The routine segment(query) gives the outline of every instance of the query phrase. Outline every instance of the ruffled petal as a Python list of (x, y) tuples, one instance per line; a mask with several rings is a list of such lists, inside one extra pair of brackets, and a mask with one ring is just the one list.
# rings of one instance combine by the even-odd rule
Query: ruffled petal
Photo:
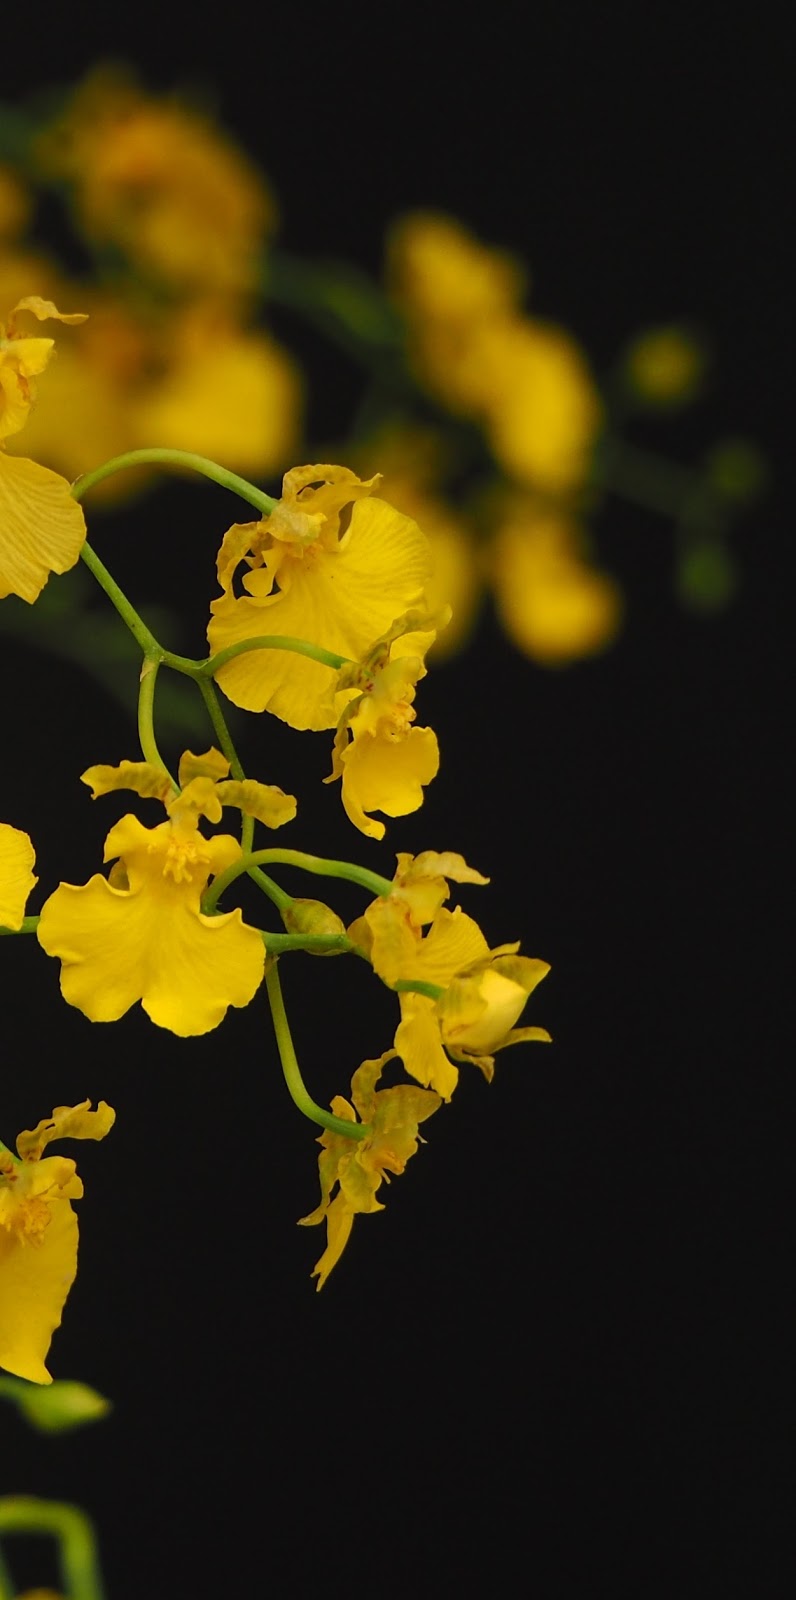
[(21, 927), (29, 894), (38, 880), (32, 870), (35, 860), (35, 853), (29, 835), (3, 822), (0, 826), (0, 926), (17, 930)]
[(75, 564), (85, 539), (86, 529), (82, 507), (72, 498), (66, 479), (26, 458), (0, 454), (0, 599), (13, 592), (31, 604), (39, 596), (51, 572), (63, 573)]
[(0, 1367), (31, 1382), (48, 1384), (52, 1381), (45, 1362), (53, 1333), (60, 1324), (63, 1308), (77, 1270), (78, 1223), (70, 1202), (62, 1198), (48, 1201), (50, 1220), (38, 1241), (25, 1241), (0, 1224)]
[[(427, 541), (415, 523), (380, 500), (366, 499), (354, 503), (349, 529), (334, 549), (292, 547), (287, 562), (291, 582), (263, 598), (236, 597), (230, 590), (212, 604), (208, 638), (213, 654), (252, 637), (275, 633), (300, 638), (358, 661), (372, 641), (387, 629), (394, 618), (420, 601), (431, 563)], [(333, 727), (337, 720), (334, 702), (336, 676), (329, 668), (297, 654), (281, 650), (253, 650), (232, 659), (219, 670), (216, 681), (233, 702), (252, 711), (268, 710), (298, 729)]]
[(402, 1020), (395, 1033), (395, 1047), (408, 1073), (420, 1083), (434, 1089), (445, 1101), (449, 1100), (458, 1082), (458, 1068), (451, 1063), (442, 1046), (439, 1026), (432, 1001), (424, 996), (408, 994), (401, 996)]

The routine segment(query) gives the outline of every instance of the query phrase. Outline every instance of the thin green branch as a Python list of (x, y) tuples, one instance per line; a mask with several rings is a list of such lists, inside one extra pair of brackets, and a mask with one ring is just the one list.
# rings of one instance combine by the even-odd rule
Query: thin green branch
[(85, 541), (81, 551), (82, 560), (111, 601), (145, 655), (150, 658), (162, 660), (165, 653), (160, 645), (143, 620), (87, 541)]
[(300, 654), (336, 670), (350, 663), (349, 659), (322, 647), (296, 637), (277, 635), (264, 635), (241, 641), (220, 651), (201, 664), (200, 670), (202, 675), (212, 677), (229, 661), (240, 655), (256, 650), (269, 649), (283, 650)]
[(313, 954), (364, 953), (344, 934), (319, 934), (313, 935), (263, 932), (263, 937), (268, 954), (276, 955), (293, 950), (301, 950)]
[[(253, 869), (274, 864), (290, 865), (319, 876), (343, 879), (357, 883), (379, 898), (391, 895), (394, 886), (392, 882), (356, 864), (326, 859), (292, 849), (269, 848), (254, 852), (234, 863), (216, 878), (203, 900), (203, 908), (207, 913), (213, 910), (219, 898), (234, 880), (246, 871), (257, 881), (261, 881)], [(289, 904), (292, 897), (284, 895), (284, 903)]]
[(406, 979), (401, 979), (387, 986), (397, 993), (408, 992), (414, 992), (436, 1000), (445, 993), (444, 988), (424, 980)]
[(13, 929), (5, 926), (0, 925), (0, 935), (27, 934), (36, 932), (40, 919), (38, 915), (31, 915), (23, 918), (21, 926), (17, 929)]
[(76, 1506), (24, 1496), (8, 1496), (0, 1500), (0, 1535), (17, 1534), (50, 1535), (58, 1542), (62, 1587), (67, 1600), (104, 1600), (104, 1590), (100, 1574), (93, 1527), (85, 1514)]
[(275, 959), (266, 969), (266, 983), (280, 1058), (287, 1088), (298, 1109), (309, 1119), (328, 1130), (354, 1140), (362, 1140), (370, 1130), (369, 1125), (346, 1121), (323, 1109), (311, 1098), (302, 1079), (286, 1014), (277, 963)]
[(154, 696), (159, 664), (156, 660), (147, 656), (142, 666), (139, 689), (138, 708), (138, 727), (139, 741), (144, 759), (149, 763), (166, 773), (175, 795), (179, 792), (179, 787), (169, 772), (160, 754), (154, 730)]
[(130, 467), (149, 464), (158, 464), (197, 472), (227, 488), (266, 516), (272, 512), (277, 501), (240, 476), (196, 453), (157, 447), (147, 447), (123, 453), (78, 478), (72, 486), (72, 494), (78, 501), (82, 500), (88, 490), (112, 474)]

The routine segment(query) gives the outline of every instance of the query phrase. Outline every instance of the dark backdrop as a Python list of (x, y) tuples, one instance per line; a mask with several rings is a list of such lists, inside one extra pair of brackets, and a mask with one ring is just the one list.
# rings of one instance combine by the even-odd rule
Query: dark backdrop
[[(466, 1592), (475, 1577), (493, 1594), (677, 1596), (780, 1593), (782, 1387), (780, 1382), (782, 981), (775, 924), (777, 695), (784, 669), (786, 611), (775, 500), (770, 496), (738, 534), (743, 586), (722, 617), (695, 620), (676, 605), (666, 529), (617, 505), (601, 521), (604, 553), (629, 586), (629, 625), (615, 649), (599, 661), (550, 675), (517, 657), (485, 618), (475, 648), (423, 684), (423, 713), (440, 732), (444, 765), (422, 811), (359, 852), (388, 873), (395, 848), (458, 848), (494, 882), (465, 899), (494, 942), (515, 937), (554, 965), (532, 1008), (556, 1044), (501, 1056), (492, 1088), (470, 1073), (378, 1218), (359, 1220), (342, 1264), (320, 1298), (307, 1277), (321, 1236), (294, 1229), (316, 1198), (315, 1146), (282, 1091), (266, 1010), (257, 1004), (202, 1041), (179, 1042), (134, 1013), (116, 1027), (95, 1027), (57, 1000), (57, 973), (24, 941), (4, 941), (4, 1135), (64, 1101), (106, 1096), (120, 1115), (109, 1142), (79, 1151), (86, 1184), (79, 1278), (51, 1355), (53, 1371), (91, 1381), (115, 1401), (113, 1420), (71, 1440), (37, 1441), (9, 1420), (1, 1486), (74, 1498), (97, 1515), (111, 1596), (248, 1594)], [(212, 84), (223, 119), (264, 162), (282, 199), (286, 246), (378, 264), (385, 222), (404, 206), (443, 206), (532, 261), (535, 309), (571, 325), (601, 367), (639, 324), (685, 315), (710, 328), (718, 355), (709, 401), (663, 439), (690, 460), (719, 432), (750, 434), (771, 454), (783, 432), (779, 147), (784, 136), (784, 40), (765, 6), (743, 37), (685, 7), (666, 22), (563, 4), (524, 14), (498, 4), (464, 19), (418, 7), (301, 7), (253, 18), (234, 5), (195, 32), (145, 5), (137, 20), (64, 19), (28, 48), (21, 88), (75, 75), (109, 50), (139, 64), (153, 87)], [(119, 802), (92, 807), (76, 776), (88, 764), (136, 753), (99, 687), (24, 651), (4, 679), (4, 736), (14, 819), (37, 839), (42, 879), (89, 876)], [(393, 1008), (346, 964), (295, 957), (283, 974), (301, 1058), (319, 1100), (344, 1087), (358, 1060), (386, 1047)], [(202, 609), (230, 502), (219, 490), (170, 485), (102, 535), (121, 573), (176, 540), (191, 559), (168, 563), (172, 598)], [(240, 721), (244, 750), (268, 738), (268, 777), (309, 794), (291, 843), (357, 854), (335, 792), (321, 789), (328, 744)], [(349, 399), (338, 359), (319, 376), (318, 422), (329, 434), (344, 430)]]

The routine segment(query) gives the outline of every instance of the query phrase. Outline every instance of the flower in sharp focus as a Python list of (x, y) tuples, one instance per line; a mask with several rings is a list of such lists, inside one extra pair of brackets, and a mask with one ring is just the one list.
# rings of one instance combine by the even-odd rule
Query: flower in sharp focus
[(440, 764), (437, 738), (432, 729), (415, 727), (414, 701), (417, 683), (426, 673), (423, 659), (450, 612), (436, 619), (423, 612), (411, 612), (396, 620), (386, 634), (369, 648), (362, 661), (342, 669), (336, 682), (340, 696), (359, 690), (343, 709), (334, 739), (332, 772), (326, 783), (342, 778), (342, 800), (348, 818), (364, 834), (381, 840), (386, 826), (367, 814), (379, 810), (394, 818), (417, 810), (423, 801), (423, 787), (433, 779)]
[(53, 319), (70, 324), (85, 321), (83, 314), (62, 314), (53, 303), (35, 295), (25, 297), (16, 303), (6, 325), (0, 325), (0, 598), (13, 593), (31, 603), (38, 597), (51, 572), (63, 573), (75, 564), (85, 538), (85, 522), (81, 508), (71, 496), (68, 483), (56, 473), (24, 457), (9, 456), (3, 448), (3, 441), (23, 428), (35, 398), (35, 379), (45, 370), (53, 349), (53, 339), (20, 335), (16, 322), (22, 312), (30, 312), (40, 321)]
[(322, 1199), (316, 1210), (300, 1220), (301, 1225), (327, 1223), (327, 1246), (314, 1269), (320, 1291), (347, 1244), (356, 1215), (385, 1209), (375, 1196), (382, 1182), (404, 1171), (408, 1160), (416, 1152), (419, 1140), (418, 1126), (441, 1106), (439, 1094), (404, 1084), (377, 1091), (376, 1087), (385, 1064), (397, 1055), (393, 1049), (377, 1059), (364, 1061), (351, 1078), (352, 1104), (337, 1095), (331, 1103), (333, 1113), (343, 1120), (370, 1124), (366, 1137), (356, 1140), (328, 1130), (318, 1140), (322, 1147), (319, 1165)]
[[(449, 912), (442, 903), (448, 896), (447, 877), (462, 882), (486, 883), (459, 856), (425, 851), (421, 857), (400, 856), (393, 894), (374, 901), (361, 918), (350, 927), (348, 936), (364, 950), (377, 973), (389, 987), (399, 987), (401, 1017), (394, 1043), (407, 1071), (421, 1083), (432, 1087), (448, 1101), (458, 1082), (457, 1061), (472, 1061), (491, 1079), (496, 1051), (526, 1040), (550, 1041), (544, 1028), (514, 1028), (530, 993), (550, 969), (546, 962), (517, 955), (518, 944), (490, 948), (477, 923), (458, 907)], [(410, 983), (429, 986), (431, 994), (403, 988)]]
[[(251, 638), (272, 634), (298, 638), (358, 662), (372, 640), (391, 625), (395, 617), (421, 602), (431, 567), (429, 544), (415, 523), (370, 494), (379, 479), (363, 481), (348, 469), (321, 464), (291, 469), (283, 480), (283, 496), (269, 516), (259, 522), (234, 526), (226, 533), (218, 558), (218, 577), (224, 594), (212, 603), (208, 639), (213, 654)], [(223, 665), (216, 674), (217, 683), (234, 703), (252, 711), (268, 710), (298, 729), (335, 727), (339, 714), (335, 704), (336, 681), (330, 667), (284, 649), (261, 649), (240, 654)], [(242, 578), (243, 595), (237, 596), (232, 585), (241, 562), (250, 570)]]
[(98, 873), (82, 886), (61, 884), (44, 904), (37, 932), (44, 950), (62, 961), (61, 987), (64, 997), (93, 1021), (116, 1021), (138, 1000), (153, 1022), (185, 1038), (215, 1029), (230, 1006), (243, 1007), (251, 1001), (263, 977), (265, 952), (260, 932), (244, 923), (239, 909), (211, 917), (201, 912), (201, 898), (209, 881), (241, 858), (239, 841), (223, 833), (207, 839), (197, 826), (201, 816), (218, 823), (224, 804), (234, 806), (274, 828), (295, 816), (296, 801), (278, 788), (254, 782), (225, 781), (228, 764), (216, 750), (198, 758), (187, 751), (178, 768), (181, 793), (174, 793), (164, 772), (146, 763), (123, 762), (118, 768), (97, 766), (82, 775), (96, 797), (113, 789), (132, 789), (143, 797), (161, 799), (170, 820), (148, 830), (133, 815), (125, 815), (107, 835), (103, 859), (116, 861), (107, 879)]
[(64, 1138), (103, 1139), (114, 1123), (116, 1113), (103, 1101), (95, 1112), (87, 1101), (75, 1107), (59, 1107), (34, 1130), (19, 1134), (16, 1157), (0, 1147), (0, 1367), (35, 1384), (52, 1381), (44, 1363), (77, 1269), (78, 1225), (72, 1202), (84, 1193), (73, 1160), (58, 1156), (40, 1159), (49, 1142)]
[(18, 931), (21, 927), (29, 894), (37, 881), (32, 869), (35, 862), (35, 853), (29, 835), (5, 823), (0, 823), (0, 926)]

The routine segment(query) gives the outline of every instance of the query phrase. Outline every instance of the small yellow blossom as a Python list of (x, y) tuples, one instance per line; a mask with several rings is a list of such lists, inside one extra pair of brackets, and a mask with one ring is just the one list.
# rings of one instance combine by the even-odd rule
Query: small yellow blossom
[(72, 324), (84, 320), (83, 314), (62, 314), (52, 302), (35, 295), (24, 297), (15, 305), (6, 326), (0, 325), (0, 599), (13, 592), (31, 604), (39, 595), (51, 572), (62, 573), (75, 564), (86, 535), (82, 510), (70, 494), (68, 483), (51, 470), (23, 457), (9, 457), (2, 446), (6, 438), (23, 428), (35, 397), (35, 381), (47, 365), (53, 350), (52, 338), (19, 336), (16, 324), (20, 312), (31, 312), (39, 321), (53, 319)]
[(60, 1325), (62, 1310), (77, 1269), (78, 1224), (71, 1202), (84, 1194), (73, 1160), (58, 1156), (40, 1159), (49, 1142), (64, 1138), (103, 1139), (114, 1123), (116, 1113), (103, 1101), (95, 1112), (87, 1101), (74, 1107), (58, 1107), (32, 1131), (19, 1134), (16, 1157), (0, 1147), (0, 1367), (33, 1383), (52, 1382), (44, 1363), (54, 1330)]
[(408, 214), (393, 225), (387, 244), (387, 272), (392, 294), (412, 324), (467, 324), (501, 315), (514, 308), (524, 288), (524, 276), (517, 262), (508, 255), (483, 245), (456, 220), (446, 214), (420, 211)]
[(498, 615), (507, 634), (522, 652), (546, 666), (559, 666), (598, 652), (614, 641), (622, 615), (621, 591), (614, 579), (590, 565), (583, 557), (580, 531), (569, 516), (520, 497), (511, 501), (498, 516), (498, 525), (487, 559)]
[[(394, 618), (421, 601), (431, 566), (428, 542), (414, 522), (371, 494), (378, 478), (364, 482), (348, 469), (324, 464), (293, 468), (283, 479), (283, 495), (272, 513), (260, 522), (233, 526), (224, 537), (217, 564), (223, 595), (212, 604), (208, 638), (213, 654), (251, 638), (274, 635), (298, 638), (358, 662), (373, 638), (390, 626)], [(216, 676), (221, 689), (236, 704), (252, 711), (268, 710), (299, 730), (333, 728), (338, 720), (335, 676), (327, 666), (287, 650), (270, 649), (245, 652), (222, 665)], [(241, 562), (249, 569), (242, 581), (245, 593), (238, 598), (232, 585)]]
[(21, 927), (29, 894), (38, 880), (32, 871), (35, 861), (35, 853), (31, 840), (27, 834), (5, 823), (0, 823), (0, 926), (18, 931)]
[[(354, 688), (363, 691), (346, 704), (338, 723), (333, 749), (333, 770), (326, 783), (342, 778), (342, 801), (350, 821), (366, 835), (380, 840), (385, 834), (385, 825), (366, 814), (377, 809), (392, 817), (408, 814), (422, 805), (423, 787), (435, 777), (439, 766), (438, 740), (432, 729), (413, 727), (416, 714), (413, 704), (417, 682), (426, 674), (423, 657), (436, 637), (435, 620), (420, 612), (405, 614), (369, 649), (361, 662), (342, 669), (337, 679), (338, 692)], [(436, 619), (443, 626), (449, 612)]]
[(187, 751), (179, 766), (181, 793), (174, 795), (164, 772), (143, 762), (90, 768), (82, 777), (96, 796), (121, 787), (164, 802), (170, 820), (148, 830), (132, 815), (123, 816), (106, 837), (104, 861), (116, 860), (108, 879), (97, 873), (84, 886), (60, 885), (43, 906), (37, 933), (44, 950), (62, 961), (61, 988), (65, 999), (94, 1021), (117, 1021), (138, 999), (153, 1022), (185, 1038), (215, 1029), (230, 1007), (249, 1004), (263, 977), (265, 952), (261, 934), (243, 922), (240, 910), (207, 917), (199, 908), (207, 883), (241, 858), (240, 844), (230, 835), (203, 836), (198, 827), (199, 816), (218, 823), (224, 804), (234, 806), (275, 828), (295, 816), (296, 801), (273, 786), (223, 779), (229, 764), (213, 750), (200, 758)]
[[(514, 1029), (529, 994), (550, 969), (546, 962), (518, 956), (516, 944), (490, 949), (477, 923), (457, 906), (452, 912), (441, 904), (448, 896), (447, 878), (462, 882), (486, 883), (458, 855), (427, 852), (417, 858), (400, 856), (393, 894), (376, 900), (349, 929), (349, 935), (367, 955), (378, 975), (391, 987), (400, 987), (401, 1020), (393, 1041), (408, 1073), (449, 1100), (458, 1082), (458, 1070), (451, 1060), (474, 1062), (491, 1079), (495, 1052), (521, 1040), (549, 1041), (548, 1032), (539, 1028)], [(403, 987), (412, 983), (420, 985), (420, 993)]]
[(375, 1196), (382, 1182), (403, 1172), (419, 1143), (418, 1126), (437, 1110), (442, 1102), (436, 1093), (402, 1084), (383, 1090), (375, 1089), (385, 1065), (397, 1055), (393, 1049), (377, 1059), (365, 1061), (352, 1076), (352, 1105), (339, 1095), (330, 1102), (333, 1113), (343, 1120), (370, 1124), (366, 1137), (357, 1140), (326, 1130), (317, 1141), (323, 1146), (319, 1164), (322, 1201), (316, 1210), (299, 1221), (303, 1226), (327, 1221), (327, 1246), (313, 1270), (319, 1291), (341, 1255), (349, 1239), (355, 1215), (385, 1209)]
[(39, 144), (39, 158), (47, 173), (67, 179), (73, 186), (78, 220), (90, 238), (118, 246), (140, 268), (182, 291), (246, 291), (255, 284), (260, 251), (274, 221), (274, 203), (262, 177), (237, 147), (208, 120), (174, 100), (150, 98), (120, 72), (106, 69), (93, 73), (78, 90), (62, 119), (46, 132)]

